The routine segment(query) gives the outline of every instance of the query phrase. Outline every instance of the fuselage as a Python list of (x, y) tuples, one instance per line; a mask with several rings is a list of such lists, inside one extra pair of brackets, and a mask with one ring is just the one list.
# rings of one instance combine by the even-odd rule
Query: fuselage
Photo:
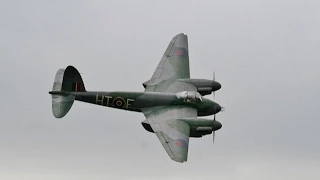
[(213, 101), (209, 99), (203, 98), (202, 102), (184, 102), (177, 98), (175, 94), (171, 93), (147, 92), (124, 92), (120, 91), (110, 92), (98, 92), (88, 91), (86, 92), (73, 92), (67, 93), (75, 96), (75, 100), (93, 104), (114, 108), (130, 111), (141, 112), (143, 108), (148, 108), (152, 107), (174, 105), (180, 105), (189, 106), (197, 109), (198, 116), (206, 116), (210, 115), (215, 114), (221, 110), (221, 106)]

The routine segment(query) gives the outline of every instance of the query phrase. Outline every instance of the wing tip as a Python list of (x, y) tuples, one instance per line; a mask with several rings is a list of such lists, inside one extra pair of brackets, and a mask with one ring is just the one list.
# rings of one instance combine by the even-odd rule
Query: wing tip
[(174, 37), (183, 36), (188, 36), (184, 33), (179, 33)]
[(170, 159), (172, 159), (172, 160), (179, 163), (183, 163), (187, 162), (187, 159), (182, 159), (174, 157)]

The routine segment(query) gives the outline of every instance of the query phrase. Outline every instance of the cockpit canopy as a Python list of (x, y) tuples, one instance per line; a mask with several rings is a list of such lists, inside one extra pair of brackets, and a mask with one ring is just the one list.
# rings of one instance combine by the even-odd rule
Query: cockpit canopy
[(202, 101), (202, 97), (198, 92), (194, 91), (182, 91), (184, 92), (180, 92), (176, 94), (176, 97), (180, 100), (184, 102), (200, 102)]

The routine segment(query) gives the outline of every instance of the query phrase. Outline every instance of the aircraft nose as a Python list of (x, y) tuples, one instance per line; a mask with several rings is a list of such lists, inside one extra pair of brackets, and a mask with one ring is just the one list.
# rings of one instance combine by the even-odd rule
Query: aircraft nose
[(219, 104), (216, 104), (216, 105), (212, 107), (214, 114), (215, 114), (221, 111), (222, 108), (221, 107)]
[(218, 90), (222, 88), (220, 87), (222, 87), (220, 83), (216, 81), (214, 81), (212, 87), (213, 91), (217, 91)]

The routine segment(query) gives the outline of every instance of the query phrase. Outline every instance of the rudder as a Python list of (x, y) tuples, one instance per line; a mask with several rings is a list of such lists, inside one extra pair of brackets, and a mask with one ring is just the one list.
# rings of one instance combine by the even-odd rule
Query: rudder
[(69, 66), (65, 69), (59, 69), (56, 74), (54, 81), (53, 87), (51, 92), (49, 92), (52, 96), (52, 109), (53, 115), (57, 118), (62, 118), (68, 113), (72, 106), (74, 102), (75, 98), (73, 95), (69, 94), (69, 92), (84, 92), (86, 91), (80, 74), (77, 69), (72, 66)]
[(77, 69), (72, 66), (68, 66), (65, 71), (64, 74), (62, 84), (62, 90), (64, 91), (79, 92), (83, 92), (85, 91), (85, 87), (81, 76)]

